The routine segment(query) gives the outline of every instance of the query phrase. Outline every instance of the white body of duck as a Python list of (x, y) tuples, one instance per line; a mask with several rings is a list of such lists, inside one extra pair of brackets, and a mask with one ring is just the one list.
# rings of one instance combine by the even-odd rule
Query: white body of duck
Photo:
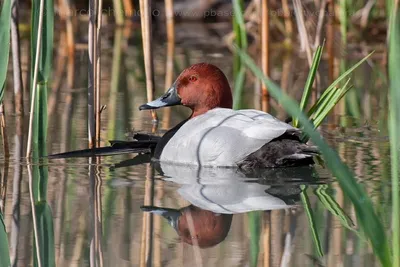
[(173, 136), (164, 147), (160, 156), (160, 162), (177, 162), (183, 164), (189, 164), (207, 166), (237, 166), (237, 163), (259, 149), (264, 145), (288, 131), (298, 131), (293, 127), (277, 119), (268, 113), (256, 110), (235, 110), (223, 108), (215, 108), (203, 114), (188, 120)]

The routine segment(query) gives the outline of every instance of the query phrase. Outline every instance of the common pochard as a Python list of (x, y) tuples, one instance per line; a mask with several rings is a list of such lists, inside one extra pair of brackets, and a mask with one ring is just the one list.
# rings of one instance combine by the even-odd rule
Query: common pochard
[(140, 110), (156, 109), (169, 106), (182, 105), (192, 109), (192, 115), (164, 134), (157, 144), (154, 154), (154, 158), (162, 162), (207, 166), (251, 168), (280, 167), (306, 165), (313, 163), (313, 156), (318, 155), (318, 150), (314, 147), (301, 142), (301, 131), (267, 113), (252, 109), (232, 110), (232, 92), (226, 76), (218, 67), (207, 63), (199, 63), (191, 66), (184, 70), (164, 95), (155, 100), (140, 106)]

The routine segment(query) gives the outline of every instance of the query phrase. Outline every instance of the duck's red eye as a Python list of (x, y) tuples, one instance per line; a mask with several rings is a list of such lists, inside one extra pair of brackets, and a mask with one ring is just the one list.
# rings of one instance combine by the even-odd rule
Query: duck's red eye
[(197, 77), (193, 75), (189, 77), (189, 81), (192, 82), (193, 82), (197, 81)]

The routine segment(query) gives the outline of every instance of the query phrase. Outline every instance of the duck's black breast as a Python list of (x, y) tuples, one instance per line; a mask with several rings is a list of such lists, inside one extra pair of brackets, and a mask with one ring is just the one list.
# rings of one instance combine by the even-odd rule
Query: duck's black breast
[(161, 154), (164, 148), (169, 141), (175, 134), (190, 118), (189, 118), (185, 120), (166, 132), (159, 141), (154, 151), (154, 156), (152, 156), (156, 159), (160, 159)]

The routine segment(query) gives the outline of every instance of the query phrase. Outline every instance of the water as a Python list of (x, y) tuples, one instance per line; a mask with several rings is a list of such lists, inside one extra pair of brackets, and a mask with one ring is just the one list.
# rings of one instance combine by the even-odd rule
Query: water
[[(227, 169), (195, 169), (187, 167), (156, 166), (146, 163), (132, 166), (133, 154), (101, 158), (98, 163), (85, 159), (51, 160), (32, 167), (34, 197), (38, 199), (35, 216), (43, 219), (37, 234), (43, 237), (39, 247), (42, 257), (55, 260), (58, 266), (94, 266), (95, 262), (100, 266), (378, 266), (379, 262), (363, 236), (359, 234), (353, 207), (329, 172), (318, 164), (314, 168), (278, 170), (247, 174)], [(386, 88), (379, 66), (363, 65), (354, 76), (356, 106), (350, 101), (350, 116), (333, 116), (320, 130), (353, 171), (372, 199), (379, 215), (389, 234), (390, 206), (389, 149), (386, 128)], [(101, 144), (107, 146), (107, 140), (130, 138), (125, 133), (135, 131), (154, 132), (160, 134), (186, 117), (189, 112), (183, 108), (173, 108), (170, 121), (163, 110), (158, 113), (161, 121), (157, 128), (153, 127), (149, 112), (138, 112), (138, 106), (146, 101), (139, 41), (136, 37), (128, 39), (122, 33), (106, 37), (102, 45), (102, 105), (108, 105), (102, 115)], [(8, 162), (0, 155), (0, 171), (2, 175), (2, 203), (11, 259), (18, 266), (32, 266), (35, 251), (28, 167), (24, 158), (20, 163), (15, 155), (19, 142), (17, 132), (26, 141), (27, 133), (18, 129), (11, 105), (6, 105), (11, 158)], [(53, 76), (60, 79), (58, 94), (48, 94), (57, 103), (50, 113), (47, 150), (51, 153), (87, 148), (86, 111), (86, 50), (77, 50), (72, 91), (68, 88), (63, 68), (59, 70), (55, 61)], [(189, 63), (205, 61), (219, 65), (232, 81), (232, 55), (223, 45), (204, 43), (205, 38), (220, 40), (216, 32), (207, 28), (199, 35), (190, 35), (176, 46), (176, 68), (180, 70)], [(307, 71), (305, 59), (296, 57), (296, 53), (285, 53), (277, 48), (272, 55), (272, 76), (291, 96), (298, 97), (306, 78)], [(159, 93), (164, 90), (165, 44), (160, 40), (155, 47), (156, 84)], [(258, 107), (258, 95), (254, 93), (254, 81), (249, 77), (245, 90), (246, 107)], [(318, 232), (323, 256), (319, 257), (310, 225)], [(273, 113), (283, 120), (286, 116), (275, 102)], [(313, 213), (312, 224), (304, 206), (306, 198)], [(142, 206), (157, 213), (153, 215), (142, 210)], [(12, 101), (11, 93), (6, 95), (6, 104)], [(204, 25), (195, 25), (193, 29), (204, 29)], [(38, 172), (47, 179), (38, 180)], [(324, 84), (324, 64), (321, 75)]]

